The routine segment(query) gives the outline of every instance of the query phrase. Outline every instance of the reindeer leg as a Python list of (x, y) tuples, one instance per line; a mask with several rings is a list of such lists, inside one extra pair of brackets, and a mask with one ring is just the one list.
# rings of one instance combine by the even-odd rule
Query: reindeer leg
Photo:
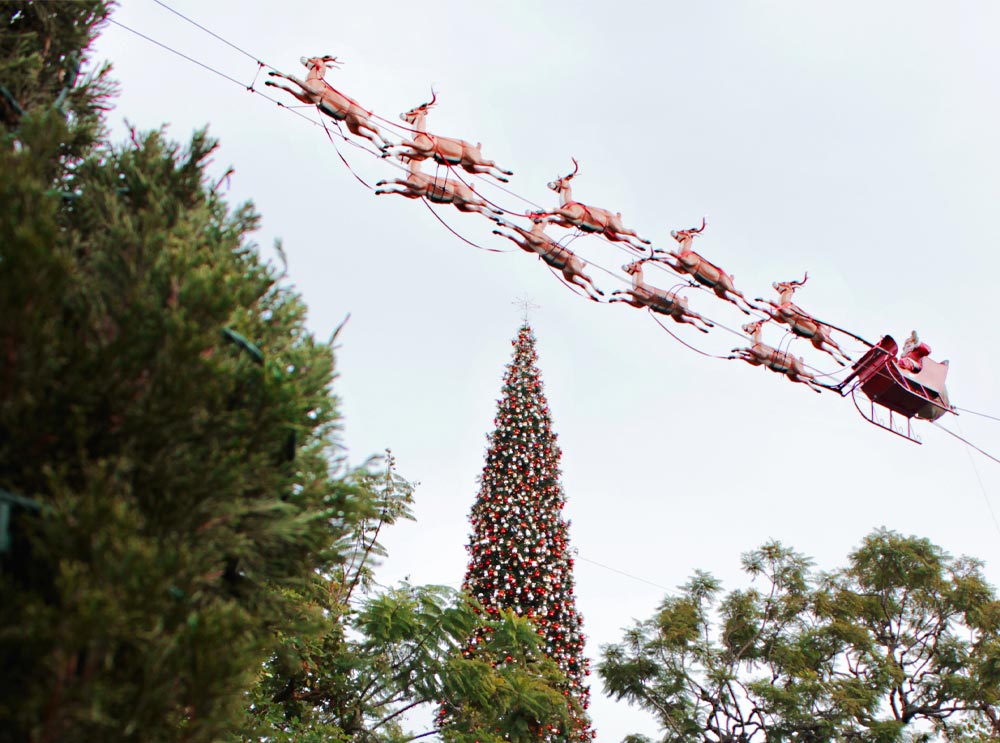
[(845, 365), (851, 363), (851, 359), (840, 347), (832, 338), (828, 340), (829, 345), (842, 357), (843, 361), (842, 361), (835, 356), (834, 357), (840, 364)]
[[(384, 152), (390, 145), (390, 143), (376, 126), (369, 123), (369, 122), (365, 122), (358, 127), (370, 130), (378, 141), (369, 137), (374, 144), (378, 145), (380, 150)], [(381, 141), (381, 145), (377, 143)]]
[(502, 182), (509, 182), (509, 178), (504, 177), (513, 175), (513, 171), (503, 169), (498, 166), (493, 161), (489, 161), (490, 175)]
[(686, 315), (677, 315), (671, 314), (672, 319), (679, 324), (688, 324), (692, 325), (701, 332), (706, 333), (709, 331), (703, 328), (693, 319)]
[(631, 229), (625, 229), (621, 232), (624, 234), (633, 237), (637, 240), (644, 246), (651, 245), (651, 241), (640, 237), (636, 231)]
[(822, 389), (818, 385), (811, 377), (802, 377), (792, 373), (786, 373), (787, 378), (794, 382), (800, 383), (805, 385), (814, 392), (821, 393)]
[(617, 296), (615, 295), (628, 294), (630, 293), (626, 290), (614, 290), (612, 296), (608, 300), (609, 303), (619, 302), (623, 302), (635, 308), (642, 308), (644, 305), (633, 298), (629, 296)]
[(833, 358), (836, 362), (842, 366), (846, 363), (840, 359), (836, 354), (821, 341), (818, 343), (812, 342), (813, 347), (825, 353)]
[(508, 183), (509, 179), (505, 175), (512, 175), (512, 171), (504, 171), (492, 165), (491, 169), (487, 170), (486, 172), (497, 180), (504, 183)]
[[(316, 95), (309, 96), (301, 91), (295, 90), (285, 85), (280, 84), (270, 80), (265, 81), (265, 86), (270, 86), (285, 91), (289, 93), (303, 104), (312, 105), (316, 105)], [(271, 72), (272, 75), (279, 75), (280, 73)]]
[(620, 239), (625, 245), (641, 253), (645, 253), (651, 244), (650, 242), (637, 237), (639, 244), (636, 244), (633, 240), (621, 238)]
[(589, 299), (596, 302), (602, 301), (598, 295), (603, 296), (603, 292), (597, 289), (593, 286), (592, 282), (585, 280), (579, 274), (573, 274), (567, 278), (567, 282), (583, 289)]
[(482, 175), (488, 175), (501, 182), (508, 183), (509, 179), (503, 176), (502, 172), (490, 161), (485, 163), (473, 163), (467, 166), (463, 164), (463, 169), (473, 174)]
[(408, 181), (396, 180), (383, 180), (374, 184), (378, 187), (389, 185), (395, 185), (400, 186), (400, 190), (394, 189), (377, 188), (374, 195), (393, 194), (403, 195), (409, 198), (418, 198), (421, 194), (413, 190)]
[(591, 278), (582, 274), (571, 271), (563, 271), (563, 275), (567, 282), (582, 288), (593, 301), (600, 301), (599, 296), (604, 297), (604, 292), (598, 289), (593, 283)]
[(364, 130), (370, 129), (377, 134), (378, 130), (373, 127), (353, 118), (346, 118), (345, 123), (350, 132), (355, 135), (366, 139), (370, 141), (381, 150), (385, 145), (384, 141), (380, 138)]
[[(524, 241), (513, 235), (497, 229), (492, 231), (492, 233), (506, 238), (517, 245), (522, 251), (533, 254), (535, 251)], [(495, 221), (499, 224), (503, 224), (503, 220), (498, 219), (492, 215), (487, 215), (491, 219)]]
[(710, 324), (699, 315), (692, 313), (687, 313), (689, 314), (682, 315), (681, 318), (675, 318), (679, 323), (692, 325), (701, 332), (707, 334), (709, 331), (708, 327), (703, 327), (699, 322), (699, 321), (710, 327), (715, 326)]
[(490, 209), (486, 204), (481, 204), (455, 201), (453, 202), (460, 211), (468, 213), (474, 212), (479, 213), (484, 216), (491, 219), (493, 218), (494, 214), (503, 214), (503, 212), (499, 210)]
[(713, 288), (717, 296), (731, 303), (735, 306), (742, 312), (747, 315), (751, 314), (749, 310), (745, 308), (737, 301), (737, 297), (743, 299), (742, 295), (737, 294), (734, 292), (732, 297), (729, 296), (729, 292), (719, 284), (716, 284)]

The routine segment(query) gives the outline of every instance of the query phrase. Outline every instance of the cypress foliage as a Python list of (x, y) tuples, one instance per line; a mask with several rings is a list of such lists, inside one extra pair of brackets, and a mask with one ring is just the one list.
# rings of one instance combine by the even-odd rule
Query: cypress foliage
[(110, 89), (103, 70), (83, 78), (87, 47), (109, 7), (104, 2), (26, 3), (0, 5), (0, 427), (0, 741), (211, 741), (231, 729), (242, 700), (275, 642), (275, 629), (312, 626), (319, 616), (295, 597), (310, 585), (315, 570), (330, 570), (341, 560), (341, 544), (370, 503), (369, 494), (339, 463), (332, 351), (305, 331), (305, 307), (249, 239), (259, 220), (250, 204), (230, 209), (204, 170), (216, 144), (202, 132), (183, 148), (154, 131), (118, 148), (101, 143), (101, 113)]
[[(542, 648), (567, 678), (563, 690), (576, 709), (574, 730), (549, 728), (538, 733), (548, 740), (588, 741), (594, 736), (586, 710), (589, 704), (589, 660), (583, 655), (584, 641), (581, 618), (575, 607), (573, 571), (567, 524), (561, 513), (566, 500), (559, 479), (560, 454), (536, 361), (535, 336), (526, 322), (513, 342), (514, 356), (507, 369), (488, 448), (479, 492), (471, 513), (470, 557), (463, 588), (481, 603), (490, 618), (508, 610), (533, 621), (542, 640)], [(485, 639), (481, 633), (473, 639), (468, 653), (474, 656)]]

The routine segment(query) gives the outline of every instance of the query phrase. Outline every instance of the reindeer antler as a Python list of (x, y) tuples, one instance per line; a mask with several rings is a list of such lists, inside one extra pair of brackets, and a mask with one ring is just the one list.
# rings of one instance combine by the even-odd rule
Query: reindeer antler
[(574, 171), (566, 176), (567, 178), (571, 178), (573, 177), (578, 173), (579, 167), (578, 163), (575, 158), (571, 158), (574, 164)]
[(804, 285), (808, 279), (808, 273), (806, 270), (804, 277), (801, 281), (792, 281), (788, 282), (790, 286), (798, 287)]
[(430, 101), (420, 105), (421, 107), (425, 107), (429, 108), (435, 105), (436, 99), (436, 90), (432, 87), (431, 89), (432, 93), (432, 97)]
[(320, 59), (329, 67), (336, 67), (343, 64), (336, 56), (329, 55), (325, 55)]

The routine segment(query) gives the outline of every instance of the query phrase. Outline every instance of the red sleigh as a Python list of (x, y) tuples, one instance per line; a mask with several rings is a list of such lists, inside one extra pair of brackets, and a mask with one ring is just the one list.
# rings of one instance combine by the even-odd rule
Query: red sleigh
[[(897, 358), (898, 345), (891, 336), (886, 335), (853, 365), (851, 374), (835, 388), (844, 396), (851, 394), (859, 413), (871, 423), (916, 443), (922, 443), (912, 430), (912, 418), (934, 421), (947, 413), (956, 414), (949, 402), (945, 382), (949, 366), (947, 361), (939, 362), (929, 358), (930, 349), (926, 344), (917, 343), (907, 348), (901, 357)], [(870, 400), (870, 406), (858, 403), (858, 390)], [(880, 418), (876, 406), (883, 408), (889, 414), (887, 423)]]

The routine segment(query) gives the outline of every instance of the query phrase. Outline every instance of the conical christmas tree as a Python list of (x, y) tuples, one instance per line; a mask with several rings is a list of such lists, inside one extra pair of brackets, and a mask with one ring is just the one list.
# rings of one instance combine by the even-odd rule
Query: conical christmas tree
[(583, 654), (582, 620), (575, 607), (573, 565), (568, 536), (568, 525), (561, 515), (565, 500), (559, 480), (560, 453), (536, 362), (535, 336), (525, 321), (513, 343), (515, 351), (507, 370), (481, 479), (481, 487), (471, 513), (470, 559), (463, 588), (481, 603), (489, 615), (495, 616), (503, 609), (534, 620), (546, 654), (555, 661), (568, 680), (565, 693), (579, 704), (576, 730), (547, 730), (546, 739), (554, 741), (590, 741), (594, 736), (586, 710), (589, 705), (589, 688), (584, 679), (589, 673), (589, 661)]

